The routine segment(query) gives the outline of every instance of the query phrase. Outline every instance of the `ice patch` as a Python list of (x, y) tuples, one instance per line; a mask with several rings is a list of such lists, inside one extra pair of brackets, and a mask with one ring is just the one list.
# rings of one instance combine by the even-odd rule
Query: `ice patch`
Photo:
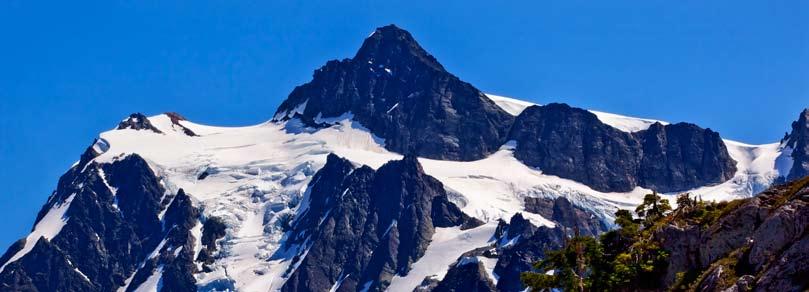
[(101, 138), (98, 139), (97, 138), (95, 142), (92, 147), (92, 148), (97, 154), (101, 154), (107, 151), (110, 147), (109, 143), (105, 140)]
[(160, 291), (161, 286), (163, 269), (165, 268), (161, 264), (153, 273), (148, 279), (136, 288), (135, 292), (155, 292)]
[(341, 275), (338, 280), (338, 281), (334, 283), (332, 287), (330, 288), (329, 292), (336, 292), (340, 287), (347, 277), (350, 276), (350, 272), (349, 274)]
[(386, 237), (394, 226), (397, 226), (397, 220), (394, 219), (391, 223), (386, 229), (382, 236), (380, 237), (384, 238)]
[(438, 280), (442, 279), (445, 275), (449, 266), (453, 264), (464, 252), (487, 245), (493, 234), (496, 228), (496, 224), (490, 223), (473, 229), (464, 230), (460, 230), (460, 227), (444, 228), (436, 228), (436, 232), (433, 234), (431, 243), (421, 258), (413, 264), (411, 269), (406, 276), (394, 276), (387, 290), (395, 292), (400, 291), (412, 291), (428, 276), (435, 275)]
[(175, 258), (178, 257), (179, 253), (182, 251), (183, 247), (184, 246), (179, 246), (181, 247), (176, 248), (173, 253), (173, 255)]
[[(196, 259), (202, 249), (202, 226), (201, 222), (197, 221), (193, 228), (191, 228), (190, 232), (194, 239), (194, 242), (192, 258)], [(202, 270), (202, 263), (195, 261), (193, 263), (197, 266), (198, 270)]]
[(399, 103), (394, 104), (391, 108), (389, 108), (386, 112), (386, 114), (389, 114), (395, 109), (399, 106)]
[(77, 268), (74, 267), (74, 271), (78, 273), (82, 278), (83, 279), (89, 283), (92, 283), (92, 281), (81, 271)]
[(497, 258), (491, 258), (480, 256), (477, 258), (483, 263), (484, 269), (487, 273), (489, 277), (493, 282), (495, 285), (498, 283), (499, 277), (494, 271), (496, 264), (498, 260)]

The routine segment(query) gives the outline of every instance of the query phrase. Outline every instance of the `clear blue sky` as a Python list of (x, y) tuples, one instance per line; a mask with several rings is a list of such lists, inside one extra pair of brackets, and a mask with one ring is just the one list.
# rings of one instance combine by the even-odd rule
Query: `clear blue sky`
[(542, 102), (565, 102), (574, 106), (671, 121), (688, 121), (719, 131), (724, 137), (751, 143), (777, 142), (809, 99), (809, 1), (523, 1), (324, 1), (298, 5), (297, 1), (244, 1), (236, 6), (228, 1), (189, 1), (167, 5), (166, 1), (103, 1), (81, 4), (65, 1), (34, 4), (30, 1), (7, 0), (0, 3), (0, 196), (0, 250), (5, 251), (9, 244), (27, 233), (40, 206), (55, 187), (58, 177), (74, 162), (98, 133), (110, 129), (129, 112), (157, 113), (176, 110), (195, 122), (222, 125), (246, 125), (266, 121), (294, 86), (310, 80), (312, 71), (330, 59), (350, 57), (373, 29), (392, 22), (412, 32), (418, 41), (452, 72), (486, 92)]

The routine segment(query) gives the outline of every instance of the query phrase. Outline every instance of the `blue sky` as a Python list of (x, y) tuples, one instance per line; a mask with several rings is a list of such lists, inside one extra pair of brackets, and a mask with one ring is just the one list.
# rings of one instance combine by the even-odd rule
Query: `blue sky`
[(58, 177), (74, 162), (98, 133), (109, 129), (130, 112), (158, 113), (176, 110), (195, 122), (220, 125), (246, 125), (266, 121), (293, 87), (310, 79), (312, 71), (330, 59), (350, 57), (373, 29), (392, 22), (412, 32), (418, 41), (452, 72), (486, 92), (541, 102), (565, 102), (575, 106), (643, 117), (692, 122), (719, 131), (724, 137), (751, 143), (771, 143), (781, 138), (801, 109), (809, 105), (809, 4), (805, 1), (506, 1), (500, 6), (491, 1), (315, 1), (303, 5), (300, 1), (244, 1), (236, 5), (227, 1), (104, 1), (68, 4), (10, 0), (0, 2), (0, 166), (0, 214), (0, 250), (29, 231), (37, 211), (55, 187)]

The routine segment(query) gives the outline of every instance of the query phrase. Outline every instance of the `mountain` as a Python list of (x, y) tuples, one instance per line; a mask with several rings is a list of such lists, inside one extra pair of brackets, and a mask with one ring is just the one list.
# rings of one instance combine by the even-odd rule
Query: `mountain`
[(393, 25), (389, 25), (378, 29), (366, 39), (354, 58), (340, 61), (330, 61), (315, 72), (312, 81), (296, 88), (280, 106), (276, 112), (274, 120), (284, 120), (298, 118), (309, 126), (328, 126), (330, 120), (345, 115), (360, 123), (372, 133), (385, 139), (385, 148), (395, 152), (445, 160), (475, 160), (483, 158), (495, 151), (506, 141), (506, 136), (513, 117), (497, 106), (476, 88), (446, 71), (440, 63), (420, 46), (409, 33)]
[(285, 291), (366, 290), (383, 290), (396, 274), (406, 274), (413, 263), (423, 256), (436, 227), (470, 229), (483, 223), (466, 215), (454, 204), (450, 202), (442, 184), (437, 180), (425, 174), (414, 156), (407, 156), (400, 160), (387, 162), (376, 171), (366, 165), (356, 169), (349, 161), (333, 155), (328, 156), (326, 164), (315, 176), (310, 187), (310, 199), (308, 204), (293, 224), (287, 239), (281, 249), (282, 253), (290, 249), (298, 249), (296, 269), (289, 269), (289, 278), (281, 289)]
[[(195, 288), (194, 267), (191, 263), (194, 249), (193, 238), (189, 232), (197, 223), (197, 209), (193, 207), (190, 197), (181, 189), (175, 193), (166, 190), (147, 162), (137, 155), (125, 155), (112, 163), (99, 164), (93, 161), (77, 164), (60, 179), (57, 189), (39, 213), (32, 234), (16, 243), (0, 258), (0, 287), (7, 291), (109, 291), (142, 285), (156, 280), (149, 276), (156, 270), (162, 271), (162, 284), (166, 289), (189, 290)], [(94, 155), (94, 146), (86, 151)]]
[(806, 170), (806, 110), (782, 143), (752, 145), (721, 139), (716, 132), (693, 125), (635, 118), (555, 104), (541, 105), (483, 93), (449, 73), (405, 31), (393, 25), (374, 30), (351, 60), (331, 61), (315, 72), (312, 81), (294, 89), (269, 122), (247, 127), (220, 127), (197, 124), (176, 113), (154, 115), (132, 114), (110, 131), (102, 132), (64, 175), (39, 214), (31, 232), (0, 256), (0, 289), (12, 291), (278, 291), (490, 291), (523, 291), (519, 276), (550, 249), (561, 247), (572, 233), (596, 235), (614, 228), (614, 211), (633, 208), (655, 189), (672, 200), (677, 192), (689, 192), (706, 200), (748, 198), (781, 180), (793, 180)]

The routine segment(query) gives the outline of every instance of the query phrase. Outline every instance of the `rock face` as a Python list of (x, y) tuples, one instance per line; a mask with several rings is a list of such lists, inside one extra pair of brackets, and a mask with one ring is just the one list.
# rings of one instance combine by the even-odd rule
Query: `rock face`
[(793, 165), (787, 177), (787, 180), (794, 180), (809, 176), (809, 109), (805, 109), (800, 115), (797, 121), (792, 123), (792, 131), (784, 140), (786, 146), (792, 148), (792, 153)]
[(693, 124), (683, 123), (664, 125), (658, 123), (653, 125), (648, 129), (635, 134), (642, 145), (642, 157), (639, 164), (639, 185), (664, 192), (680, 191), (702, 186), (723, 182), (733, 177), (736, 171), (736, 163), (729, 155), (726, 147), (719, 134), (709, 129), (703, 129)]
[[(33, 234), (44, 236), (21, 239), (0, 258), (0, 291), (113, 291), (128, 285), (132, 290), (158, 271), (162, 271), (162, 288), (174, 291), (195, 291), (194, 268), (192, 261), (193, 243), (188, 232), (197, 222), (198, 212), (192, 205), (189, 197), (181, 190), (175, 194), (168, 194), (143, 158), (133, 154), (111, 163), (98, 164), (87, 159), (97, 154), (91, 146), (79, 163), (61, 177), (57, 189), (37, 216)], [(49, 235), (59, 226), (55, 236)], [(165, 212), (161, 221), (160, 212)]]
[(118, 130), (124, 129), (143, 130), (147, 130), (152, 131), (156, 133), (161, 133), (163, 132), (152, 125), (150, 121), (146, 116), (141, 113), (132, 113), (126, 120), (121, 121), (117, 127)]
[(498, 149), (504, 142), (513, 117), (499, 107), (474, 87), (446, 71), (436, 59), (419, 46), (409, 33), (392, 25), (379, 28), (367, 39), (353, 58), (340, 61), (330, 61), (315, 72), (312, 81), (296, 88), (277, 110), (274, 120), (281, 120), (297, 117), (310, 126), (320, 126), (326, 119), (349, 113), (372, 133), (385, 139), (385, 147), (391, 151), (431, 158), (453, 160), (473, 160), (482, 158)]
[(554, 199), (525, 197), (525, 211), (538, 214), (545, 218), (560, 224), (562, 228), (566, 228), (569, 234), (574, 234), (577, 230), (581, 235), (596, 236), (611, 229), (603, 221), (586, 210), (574, 205), (564, 197), (558, 197)]
[(530, 166), (538, 167), (547, 173), (582, 182), (602, 192), (626, 192), (637, 186), (652, 188), (662, 192), (680, 191), (726, 181), (735, 175), (736, 167), (719, 135), (715, 132), (689, 124), (655, 125), (644, 131), (633, 133), (623, 132), (603, 123), (591, 112), (561, 104), (528, 107), (515, 119), (475, 88), (446, 71), (436, 59), (421, 48), (408, 32), (391, 25), (377, 29), (365, 42), (353, 58), (340, 61), (331, 61), (315, 72), (312, 81), (296, 88), (276, 111), (274, 121), (298, 118), (309, 127), (322, 127), (333, 123), (340, 116), (353, 118), (377, 136), (384, 139), (386, 148), (396, 152), (444, 160), (474, 160), (483, 158), (495, 151), (507, 140), (515, 140), (519, 143), (515, 155)]
[(734, 176), (736, 167), (719, 135), (709, 129), (702, 129), (694, 125), (682, 123), (670, 125), (654, 124), (647, 130), (631, 133), (621, 131), (603, 123), (593, 113), (563, 104), (550, 104), (543, 106), (532, 106), (523, 111), (516, 119), (508, 138), (517, 142), (515, 156), (528, 165), (540, 168), (543, 172), (581, 182), (599, 191), (612, 192), (625, 192), (640, 186), (663, 192), (681, 191), (701, 186), (723, 182)]
[(495, 286), (491, 279), (489, 279), (482, 262), (479, 261), (477, 257), (463, 257), (457, 262), (449, 270), (442, 280), (430, 291), (435, 292), (480, 292), (497, 291)]
[(307, 204), (294, 223), (281, 254), (291, 251), (298, 251), (288, 272), (289, 277), (282, 289), (286, 291), (355, 291), (367, 288), (373, 291), (384, 289), (395, 274), (406, 274), (412, 264), (422, 256), (436, 227), (445, 227), (480, 224), (461, 212), (459, 208), (450, 202), (442, 184), (424, 173), (414, 156), (406, 156), (403, 160), (388, 162), (376, 171), (366, 166), (356, 168), (348, 161), (332, 154), (327, 157), (327, 164), (313, 177)]
[(727, 289), (765, 291), (803, 291), (809, 287), (809, 281), (806, 277), (809, 272), (809, 241), (809, 177), (788, 184), (774, 187), (752, 198), (729, 210), (714, 223), (707, 226), (666, 226), (656, 232), (655, 237), (670, 254), (667, 274), (659, 281), (665, 288), (674, 283), (677, 273), (684, 273), (696, 281), (698, 291), (721, 291)]
[(496, 287), (498, 291), (522, 291), (526, 289), (520, 280), (520, 273), (532, 270), (533, 264), (543, 258), (546, 250), (555, 250), (562, 247), (567, 236), (573, 234), (565, 234), (564, 228), (551, 228), (544, 226), (537, 227), (531, 223), (518, 213), (510, 219), (508, 223), (502, 220), (495, 235), (496, 241), (496, 249), (499, 256), (493, 272), (499, 277)]
[(202, 227), (202, 234), (200, 242), (202, 246), (200, 252), (195, 260), (203, 264), (202, 269), (205, 273), (211, 271), (208, 265), (212, 264), (215, 260), (214, 255), (218, 248), (215, 242), (226, 235), (226, 226), (224, 222), (217, 217), (211, 217), (206, 220)]

